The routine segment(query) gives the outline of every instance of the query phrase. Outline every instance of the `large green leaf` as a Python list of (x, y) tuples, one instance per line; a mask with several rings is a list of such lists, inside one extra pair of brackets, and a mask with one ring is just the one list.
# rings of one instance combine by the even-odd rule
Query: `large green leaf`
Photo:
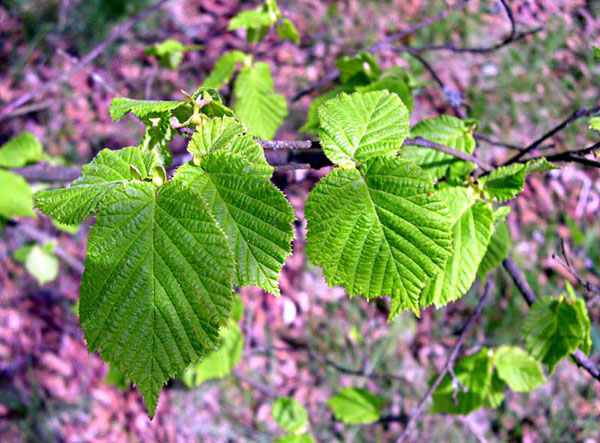
[(477, 271), (478, 276), (483, 280), (490, 271), (498, 267), (508, 255), (510, 244), (510, 237), (507, 224), (506, 222), (502, 222), (495, 227), (495, 228), (484, 256), (479, 265), (479, 269)]
[[(513, 164), (508, 166), (500, 167), (489, 174), (480, 178), (479, 183), (484, 191), (488, 193), (491, 198), (495, 198), (501, 202), (509, 200), (514, 197), (522, 191), (525, 183), (525, 179), (527, 171), (527, 166), (523, 164)], [(533, 165), (531, 167), (537, 169), (537, 166)]]
[(279, 295), (278, 278), (281, 269), (286, 259), (291, 253), (290, 243), (295, 235), (291, 224), (295, 217), (293, 209), (283, 194), (268, 179), (258, 173), (254, 173), (251, 165), (226, 152), (218, 152), (203, 157), (199, 167), (189, 164), (180, 167), (175, 179), (192, 187), (200, 193), (208, 203), (221, 228), (225, 231), (237, 262), (236, 284), (240, 286), (249, 285), (256, 285), (275, 295)]
[(462, 385), (467, 388), (466, 392), (459, 386), (455, 385), (450, 374), (446, 374), (437, 388), (432, 395), (433, 403), (432, 413), (467, 414), (483, 406), (492, 404), (497, 406), (503, 399), (503, 385), (494, 374), (491, 356), (487, 348), (484, 348), (477, 353), (463, 358), (454, 366), (453, 372)]
[(493, 362), (498, 372), (499, 377), (507, 383), (511, 390), (518, 392), (529, 392), (545, 382), (545, 378), (540, 363), (519, 347), (509, 346), (502, 346), (494, 351)]
[(33, 209), (33, 193), (29, 185), (25, 179), (19, 175), (0, 169), (0, 218), (4, 218), (8, 219), (12, 217), (30, 217), (35, 216)]
[(314, 98), (308, 108), (306, 122), (299, 130), (303, 132), (307, 132), (314, 133), (318, 132), (319, 126), (319, 107), (327, 101), (337, 96), (342, 92), (350, 93), (354, 91), (354, 87), (348, 86), (340, 86), (328, 91), (321, 95)]
[(349, 162), (364, 161), (370, 158), (380, 156), (394, 156), (401, 148), (404, 140), (408, 134), (409, 124), (409, 118), (408, 111), (398, 96), (385, 91), (377, 91), (365, 93), (355, 93), (348, 95), (344, 93), (324, 103), (319, 109), (320, 131), (320, 139), (326, 156), (335, 164), (345, 164)]
[(333, 397), (329, 399), (327, 403), (333, 411), (335, 418), (347, 424), (357, 424), (372, 423), (378, 420), (381, 416), (381, 410), (387, 401), (384, 398), (365, 389), (347, 387), (343, 389)]
[(237, 50), (233, 50), (222, 55), (215, 64), (210, 74), (204, 81), (203, 86), (206, 88), (212, 88), (219, 89), (224, 85), (230, 81), (236, 69), (238, 64), (247, 62), (251, 60), (251, 56)]
[(551, 374), (557, 363), (565, 357), (576, 350), (584, 342), (586, 329), (579, 316), (576, 306), (568, 301), (563, 296), (559, 299), (552, 297), (542, 297), (532, 305), (523, 325), (523, 333), (528, 351), (534, 357), (547, 365)]
[(235, 101), (234, 108), (237, 117), (257, 136), (264, 139), (271, 139), (275, 135), (288, 113), (285, 97), (274, 92), (274, 85), (268, 64), (264, 62), (257, 62), (251, 65), (242, 68), (236, 80), (234, 88)]
[(116, 189), (137, 178), (135, 174), (139, 172), (142, 178), (149, 177), (156, 163), (155, 156), (136, 147), (129, 147), (117, 151), (103, 150), (96, 156), (92, 162), (84, 166), (82, 170), (82, 176), (73, 182), (70, 187), (36, 193), (36, 204), (41, 211), (63, 223), (70, 224), (78, 224), (84, 218), (98, 209), (103, 200)]
[(188, 151), (194, 155), (204, 155), (211, 152), (226, 148), (236, 136), (240, 134), (244, 131), (244, 127), (232, 117), (221, 117), (209, 120), (198, 126), (188, 145)]
[(418, 311), (418, 296), (426, 281), (441, 271), (452, 249), (451, 222), (446, 203), (434, 193), (430, 178), (422, 170), (406, 160), (396, 157), (392, 159), (378, 158), (370, 160), (357, 169), (335, 169), (322, 179), (311, 193), (306, 204), (306, 216), (308, 224), (307, 253), (312, 262), (322, 267), (329, 285), (343, 285), (350, 295), (363, 295), (368, 298), (390, 294), (392, 301), (391, 318), (401, 310), (408, 308)]
[(204, 359), (187, 367), (180, 377), (186, 385), (190, 387), (199, 387), (206, 381), (225, 377), (231, 374), (236, 365), (238, 364), (242, 356), (244, 343), (244, 337), (239, 327), (231, 320), (229, 325), (221, 329), (220, 334), (220, 345), (218, 349), (208, 353)]
[[(413, 127), (410, 132), (411, 137), (421, 137), (450, 147), (468, 154), (472, 154), (476, 144), (472, 132), (476, 123), (472, 120), (464, 120), (448, 115), (442, 115), (438, 117), (423, 120)], [(451, 173), (457, 173), (462, 174), (469, 167), (467, 163), (451, 155), (436, 150), (415, 146), (404, 146), (403, 155), (428, 171), (435, 180), (439, 179)]]
[(421, 306), (427, 306), (433, 303), (437, 308), (463, 296), (469, 289), (475, 279), (478, 267), (488, 248), (492, 231), (494, 217), (491, 209), (488, 204), (477, 200), (472, 189), (460, 187), (449, 187), (438, 191), (438, 195), (447, 202), (454, 223), (452, 229), (453, 251), (446, 263), (443, 270), (428, 281), (421, 295)]
[(168, 379), (218, 346), (220, 329), (230, 317), (233, 294), (232, 279), (235, 266), (225, 235), (210, 212), (210, 208), (196, 192), (175, 182), (168, 182), (156, 190), (154, 183), (136, 181), (117, 188), (106, 197), (88, 238), (86, 265), (81, 284), (79, 312), (81, 325), (90, 351), (99, 350), (103, 360), (113, 364), (138, 386), (145, 399), (150, 416), (154, 415), (160, 390)]
[(42, 157), (42, 148), (41, 144), (34, 135), (28, 132), (24, 132), (12, 138), (0, 147), (0, 167), (11, 168), (18, 168), (26, 165), (26, 164), (38, 162)]
[(308, 415), (306, 409), (298, 401), (291, 397), (278, 397), (271, 407), (271, 415), (277, 424), (287, 431), (290, 432), (299, 432), (304, 428), (308, 420)]

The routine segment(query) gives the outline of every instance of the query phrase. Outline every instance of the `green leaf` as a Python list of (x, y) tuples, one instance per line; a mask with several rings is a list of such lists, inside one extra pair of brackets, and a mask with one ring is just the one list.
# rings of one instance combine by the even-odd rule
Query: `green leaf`
[(319, 107), (327, 101), (337, 96), (342, 92), (353, 92), (355, 87), (341, 86), (328, 91), (314, 99), (309, 106), (307, 113), (307, 119), (304, 125), (299, 130), (302, 132), (317, 133), (319, 128)]
[(600, 132), (600, 117), (594, 117), (589, 120), (589, 124), (590, 128), (596, 131)]
[(287, 431), (292, 432), (298, 432), (304, 429), (308, 419), (308, 415), (306, 409), (298, 401), (291, 397), (278, 397), (271, 407), (271, 415), (277, 424)]
[(304, 433), (299, 435), (295, 434), (287, 434), (275, 440), (274, 443), (315, 443), (314, 438), (310, 434)]
[(37, 280), (40, 285), (43, 285), (54, 280), (58, 277), (59, 269), (59, 262), (54, 253), (54, 243), (49, 243), (43, 246), (38, 244), (32, 247), (28, 253), (24, 263), (27, 271)]
[(556, 166), (550, 162), (545, 158), (541, 158), (537, 159), (528, 160), (525, 165), (526, 169), (526, 174), (533, 173), (547, 172), (551, 170), (560, 169), (560, 167)]
[(508, 255), (511, 242), (507, 224), (503, 222), (496, 226), (484, 256), (479, 265), (477, 273), (480, 279), (484, 280), (488, 273), (499, 266)]
[(188, 48), (180, 42), (174, 39), (167, 39), (160, 43), (157, 43), (146, 48), (145, 53), (147, 55), (157, 57), (160, 66), (168, 69), (177, 70), (183, 59), (183, 54)]
[(252, 57), (238, 50), (233, 50), (222, 55), (215, 64), (209, 76), (204, 80), (203, 87), (219, 89), (224, 85), (230, 81), (239, 63), (246, 63), (250, 61)]
[[(442, 115), (438, 117), (426, 119), (421, 121), (411, 129), (410, 134), (412, 138), (421, 137), (445, 145), (468, 154), (472, 154), (476, 143), (472, 133), (475, 124), (473, 120), (464, 120), (448, 115)], [(415, 146), (405, 146), (401, 154), (426, 170), (434, 179), (438, 180), (450, 173), (461, 174), (469, 164), (451, 155), (436, 150)]]
[(344, 56), (343, 58), (336, 60), (335, 64), (340, 72), (340, 78), (343, 85), (362, 85), (367, 84), (373, 81), (379, 77), (381, 73), (379, 66), (370, 53), (361, 50), (355, 57)]
[(529, 392), (545, 382), (545, 378), (540, 363), (519, 347), (511, 346), (502, 346), (494, 351), (493, 362), (498, 372), (499, 377), (507, 383), (511, 390), (518, 392)]
[(385, 91), (377, 91), (366, 93), (355, 93), (348, 95), (344, 93), (326, 102), (319, 108), (320, 130), (320, 139), (326, 156), (335, 164), (344, 164), (349, 162), (362, 161), (378, 156), (394, 156), (401, 148), (404, 140), (408, 134), (409, 122), (408, 110), (396, 94), (391, 94)]
[(474, 193), (471, 188), (449, 187), (438, 191), (438, 195), (446, 201), (454, 222), (452, 230), (453, 251), (446, 263), (443, 270), (428, 281), (421, 295), (421, 306), (427, 306), (433, 303), (438, 308), (461, 297), (468, 291), (475, 279), (478, 267), (488, 247), (492, 233), (494, 217), (491, 209), (488, 204), (476, 200)]
[(357, 169), (334, 169), (319, 182), (308, 198), (306, 205), (306, 217), (308, 225), (307, 254), (313, 263), (322, 267), (327, 281), (331, 286), (343, 285), (350, 295), (363, 295), (368, 298), (390, 294), (392, 300), (391, 319), (402, 309), (410, 308), (418, 312), (418, 296), (426, 281), (441, 271), (451, 251), (451, 222), (446, 203), (434, 193), (431, 181), (422, 170), (406, 160), (396, 157), (390, 159), (378, 158), (370, 160)]
[(221, 117), (209, 120), (198, 126), (197, 130), (192, 137), (187, 148), (192, 155), (198, 155), (202, 156), (214, 151), (221, 150), (227, 147), (237, 135), (241, 134), (244, 130), (243, 126), (233, 118), (229, 117)]
[(131, 168), (131, 164), (140, 172), (143, 178), (149, 177), (156, 163), (153, 153), (143, 152), (138, 147), (129, 147), (117, 151), (103, 150), (95, 157), (93, 161), (82, 168), (82, 175), (67, 188), (39, 192), (35, 195), (37, 207), (45, 214), (55, 218), (60, 222), (68, 224), (78, 224), (91, 213), (97, 211), (102, 202), (115, 190), (135, 180)]
[(235, 264), (225, 235), (210, 212), (210, 208), (196, 192), (175, 182), (168, 182), (157, 190), (151, 182), (134, 181), (117, 188), (106, 197), (88, 238), (86, 265), (81, 284), (79, 315), (89, 351), (99, 350), (103, 360), (114, 365), (139, 388), (145, 399), (150, 417), (154, 415), (160, 390), (167, 380), (214, 349), (218, 348), (220, 327), (226, 324), (231, 314), (232, 297), (232, 280)]
[(524, 322), (522, 332), (525, 338), (527, 349), (532, 356), (548, 366), (551, 375), (557, 363), (565, 357), (576, 350), (585, 338), (585, 326), (580, 320), (577, 307), (563, 298), (544, 297), (537, 300), (532, 306)]
[(387, 402), (384, 398), (365, 389), (347, 387), (343, 389), (333, 397), (329, 399), (327, 403), (333, 411), (335, 419), (347, 424), (363, 424), (376, 422), (381, 416), (381, 409)]
[(585, 300), (581, 298), (577, 298), (574, 303), (574, 307), (575, 307), (577, 311), (578, 319), (579, 323), (584, 326), (584, 337), (578, 348), (587, 355), (591, 354), (590, 353), (592, 348), (591, 323), (585, 302)]
[(272, 139), (288, 113), (285, 97), (274, 92), (274, 85), (268, 64), (264, 62), (257, 62), (252, 65), (243, 67), (235, 82), (234, 93), (236, 98), (234, 109), (237, 117), (255, 134), (259, 137), (265, 139)]
[(393, 67), (388, 69), (378, 78), (371, 83), (364, 86), (357, 86), (356, 89), (359, 92), (366, 92), (382, 90), (388, 90), (389, 92), (397, 94), (407, 108), (410, 113), (413, 108), (414, 100), (412, 96), (412, 90), (410, 86), (408, 77), (404, 71), (398, 67)]
[(600, 60), (600, 48), (596, 46), (592, 46), (593, 50), (594, 57), (596, 61), (599, 60)]
[(129, 113), (132, 113), (141, 119), (152, 117), (154, 117), (158, 114), (171, 112), (181, 107), (190, 107), (189, 103), (185, 101), (159, 101), (137, 100), (121, 97), (117, 97), (112, 100), (108, 110), (113, 121), (117, 121), (119, 120)]
[(123, 372), (118, 369), (113, 365), (109, 365), (109, 369), (107, 374), (104, 380), (104, 383), (113, 385), (121, 390), (127, 391), (130, 388), (131, 382), (125, 375)]
[[(201, 86), (192, 96), (195, 100), (202, 99), (211, 99), (209, 103), (200, 108), (200, 113), (201, 113), (211, 118), (226, 116), (235, 116), (231, 109), (224, 105), (218, 92), (216, 89)], [(181, 108), (177, 108), (173, 111), (173, 115), (181, 122), (185, 122), (191, 115), (191, 107), (183, 107)]]
[(18, 262), (24, 265), (28, 255), (32, 248), (33, 248), (34, 244), (28, 244), (20, 247), (16, 249), (13, 253), (13, 258)]
[(11, 172), (0, 169), (0, 217), (8, 219), (12, 217), (34, 217), (35, 213), (33, 210), (33, 193), (27, 181), (22, 177)]
[(496, 198), (498, 201), (503, 202), (511, 199), (522, 192), (525, 182), (527, 167), (522, 164), (512, 164), (512, 165), (501, 167), (491, 172), (489, 175), (479, 178), (479, 183), (484, 191), (486, 191), (491, 198)]
[(179, 167), (175, 180), (192, 187), (204, 197), (222, 229), (226, 234), (237, 264), (237, 269), (235, 282), (238, 286), (256, 285), (275, 295), (279, 295), (278, 276), (285, 261), (291, 252), (290, 243), (295, 233), (291, 224), (295, 217), (293, 209), (283, 194), (264, 176), (254, 173), (251, 164), (242, 161), (226, 152), (219, 152), (203, 157), (199, 167), (189, 164)]
[[(467, 388), (467, 393), (459, 386), (455, 386), (451, 375), (447, 373), (432, 395), (433, 403), (432, 413), (468, 414), (472, 411), (489, 404), (499, 405), (503, 397), (503, 385), (495, 380), (491, 357), (487, 348), (483, 348), (478, 353), (464, 357), (454, 366), (454, 373), (462, 385)], [(454, 402), (455, 391), (457, 403)]]
[(201, 361), (193, 364), (187, 367), (181, 376), (182, 381), (189, 387), (199, 387), (206, 381), (225, 377), (231, 374), (233, 370), (241, 359), (244, 345), (244, 338), (240, 329), (235, 323), (231, 321), (228, 326), (221, 329), (220, 334), (220, 348), (211, 352)]
[(274, 168), (267, 162), (263, 148), (251, 135), (244, 135), (235, 138), (227, 149), (228, 155), (238, 158), (238, 161), (243, 161), (251, 164), (253, 173), (261, 175), (267, 179), (272, 176)]
[(292, 21), (288, 18), (284, 18), (277, 26), (277, 30), (279, 37), (283, 40), (289, 40), (298, 45), (300, 44), (300, 37), (298, 32), (295, 26)]
[(272, 26), (276, 21), (279, 18), (265, 11), (258, 9), (255, 10), (243, 11), (231, 19), (227, 30), (248, 29)]
[(24, 132), (12, 138), (0, 147), (0, 167), (11, 168), (19, 168), (31, 163), (35, 163), (41, 160), (42, 156), (42, 146), (41, 144), (34, 135), (28, 132)]
[(172, 163), (173, 157), (168, 144), (173, 139), (173, 131), (171, 127), (170, 114), (162, 114), (153, 118), (144, 118), (142, 120), (146, 127), (145, 135), (139, 146), (144, 151), (153, 152), (157, 161), (160, 165), (168, 165)]

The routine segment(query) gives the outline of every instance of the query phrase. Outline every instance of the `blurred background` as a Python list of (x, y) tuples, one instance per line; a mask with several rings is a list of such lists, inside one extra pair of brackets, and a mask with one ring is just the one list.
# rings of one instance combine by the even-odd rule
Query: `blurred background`
[[(341, 288), (328, 288), (319, 269), (310, 265), (303, 252), (305, 235), (304, 201), (325, 170), (278, 172), (273, 179), (287, 195), (297, 212), (295, 249), (280, 278), (282, 297), (276, 298), (252, 287), (239, 291), (245, 313), (240, 325), (245, 338), (243, 356), (232, 376), (206, 381), (193, 389), (177, 379), (164, 389), (154, 421), (149, 421), (139, 392), (111, 376), (98, 356), (88, 354), (74, 310), (89, 223), (67, 230), (43, 216), (19, 222), (44, 236), (40, 241), (55, 240), (58, 261), (43, 265), (59, 269), (42, 278), (22, 263), (23, 248), (32, 247), (32, 237), (13, 226), (5, 226), (0, 239), (0, 441), (271, 441), (283, 433), (270, 417), (270, 406), (277, 395), (292, 395), (308, 408), (311, 434), (319, 441), (394, 441), (403, 427), (396, 423), (350, 426), (335, 423), (325, 401), (342, 386), (365, 386), (388, 399), (387, 415), (410, 411), (417, 403), (478, 300), (479, 283), (462, 299), (440, 310), (427, 309), (420, 320), (407, 312), (388, 324), (385, 303), (368, 303), (360, 297), (349, 299)], [(180, 90), (195, 91), (221, 54), (232, 49), (249, 50), (243, 32), (228, 32), (228, 19), (258, 2), (215, 0), (170, 0), (157, 12), (149, 15), (72, 78), (38, 95), (0, 122), (0, 144), (25, 130), (34, 134), (54, 163), (69, 166), (88, 162), (101, 149), (137, 145), (145, 129), (132, 118), (112, 124), (107, 107), (115, 96), (158, 100), (181, 99)], [(489, 54), (437, 52), (424, 55), (444, 83), (464, 97), (468, 116), (480, 121), (479, 134), (523, 147), (583, 106), (598, 103), (600, 67), (590, 46), (600, 42), (600, 2), (593, 0), (518, 0), (510, 2), (520, 32), (541, 26), (545, 29)], [(0, 2), (0, 108), (28, 91), (35, 92), (76, 64), (126, 20), (153, 4), (144, 0), (4, 0)], [(563, 238), (573, 266), (588, 280), (598, 285), (600, 180), (597, 170), (570, 165), (564, 169), (528, 178), (524, 196), (515, 200), (509, 218), (513, 259), (521, 266), (537, 295), (557, 295), (564, 290), (564, 279), (576, 280), (553, 258)], [(280, 8), (296, 24), (302, 40), (299, 46), (271, 35), (252, 50), (257, 59), (270, 63), (276, 90), (289, 100), (299, 91), (330, 74), (338, 57), (365, 49), (390, 34), (439, 13), (457, 2), (436, 0), (370, 1), (280, 0)], [(600, 384), (565, 360), (543, 386), (528, 394), (509, 393), (499, 410), (482, 409), (464, 417), (425, 414), (418, 425), (421, 441), (600, 441)], [(458, 46), (485, 46), (503, 40), (511, 26), (499, 2), (473, 0), (444, 20), (407, 36), (401, 43), (416, 46), (452, 42)], [(519, 331), (528, 307), (501, 268), (493, 273), (493, 296), (468, 339), (467, 348), (523, 343)], [(382, 67), (403, 66), (411, 78), (415, 103), (411, 122), (453, 111), (446, 97), (424, 66), (405, 54), (383, 50), (376, 57)], [(175, 71), (161, 66), (145, 49), (168, 38), (203, 47), (187, 51)], [(557, 151), (584, 147), (594, 140), (585, 118), (550, 140), (546, 147)], [(297, 140), (309, 137), (299, 132), (314, 94), (289, 104), (290, 114), (275, 138)], [(506, 148), (481, 142), (478, 153), (487, 160), (500, 163), (512, 154)], [(591, 302), (593, 355), (598, 355), (600, 308)], [(185, 152), (185, 139), (176, 137), (172, 144), (175, 153)]]

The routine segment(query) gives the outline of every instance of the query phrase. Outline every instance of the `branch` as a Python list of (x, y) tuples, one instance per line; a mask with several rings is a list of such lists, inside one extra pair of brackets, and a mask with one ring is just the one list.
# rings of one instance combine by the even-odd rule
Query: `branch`
[(412, 139), (404, 139), (404, 146), (419, 146), (439, 151), (453, 156), (465, 161), (474, 163), (484, 171), (489, 171), (492, 169), (490, 165), (480, 160), (474, 156), (447, 146), (420, 137)]
[(69, 70), (64, 72), (56, 78), (35, 89), (24, 94), (7, 105), (4, 109), (0, 110), (0, 120), (8, 118), (12, 112), (21, 106), (35, 98), (40, 98), (47, 92), (55, 86), (68, 80), (77, 72), (84, 68), (100, 55), (130, 29), (139, 22), (152, 13), (156, 11), (165, 4), (169, 0), (160, 0), (157, 3), (131, 18), (118, 27), (107, 39), (102, 42)]
[(519, 146), (512, 144), (507, 143), (500, 141), (495, 140), (483, 135), (478, 133), (474, 133), (473, 135), (476, 140), (485, 142), (486, 143), (493, 146), (497, 146), (506, 148), (519, 151), (520, 151), (526, 148)]
[(428, 399), (439, 385), (446, 374), (451, 371), (458, 356), (459, 352), (470, 329), (478, 318), (491, 291), (491, 286), (488, 278), (483, 293), (475, 310), (464, 326), (456, 343), (451, 350), (446, 362), (443, 367), (440, 373), (433, 383), (419, 402), (416, 408), (411, 412), (411, 416), (403, 432), (398, 441), (400, 442), (404, 441), (408, 438), (413, 426), (422, 412)]
[[(536, 300), (536, 296), (519, 269), (513, 261), (509, 257), (503, 261), (503, 265), (527, 303), (530, 307)], [(584, 369), (594, 378), (600, 382), (600, 368), (588, 357), (579, 349), (570, 355), (578, 366)]]

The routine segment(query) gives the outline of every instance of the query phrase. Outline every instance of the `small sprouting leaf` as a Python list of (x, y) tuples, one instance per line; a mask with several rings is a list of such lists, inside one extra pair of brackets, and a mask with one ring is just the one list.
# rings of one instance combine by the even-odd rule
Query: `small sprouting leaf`
[[(499, 405), (503, 398), (504, 385), (495, 375), (489, 350), (484, 348), (475, 354), (462, 358), (453, 368), (454, 373), (462, 385), (467, 388), (466, 393), (460, 386), (456, 386), (450, 374), (446, 374), (437, 388), (432, 395), (433, 403), (432, 413), (467, 414), (481, 407), (489, 405)], [(457, 402), (453, 401), (456, 396)]]
[(209, 205), (221, 228), (225, 231), (234, 254), (237, 267), (235, 283), (240, 286), (249, 285), (256, 285), (275, 295), (279, 295), (278, 279), (282, 266), (291, 252), (290, 243), (294, 235), (292, 223), (295, 217), (293, 209), (281, 191), (260, 173), (254, 173), (252, 164), (241, 160), (236, 156), (231, 156), (227, 150), (207, 155), (202, 158), (199, 167), (189, 164), (179, 167), (175, 180), (193, 188), (201, 194)]
[(33, 209), (33, 193), (29, 185), (25, 179), (19, 175), (0, 169), (0, 217), (8, 219), (12, 217), (32, 217), (36, 215)]
[(500, 265), (504, 259), (508, 256), (510, 245), (510, 236), (506, 222), (502, 222), (495, 227), (495, 228), (484, 256), (477, 271), (478, 276), (483, 280), (487, 275), (491, 271)]
[(343, 285), (350, 295), (362, 295), (368, 298), (389, 295), (392, 300), (390, 319), (403, 309), (412, 309), (418, 312), (419, 293), (427, 280), (441, 271), (452, 249), (451, 222), (446, 203), (433, 192), (433, 185), (430, 179), (421, 169), (404, 159), (397, 157), (391, 159), (381, 158), (370, 159), (357, 169), (334, 169), (320, 181), (311, 193), (306, 204), (306, 217), (308, 225), (307, 254), (313, 263), (322, 267), (327, 281), (331, 286)]
[[(453, 148), (472, 155), (476, 143), (472, 133), (475, 124), (474, 120), (464, 120), (448, 115), (442, 115), (438, 117), (422, 120), (411, 129), (410, 133), (411, 137), (421, 137)], [(451, 155), (436, 150), (415, 146), (405, 146), (401, 154), (426, 170), (436, 181), (449, 174), (461, 174), (469, 169), (469, 164)]]
[(558, 299), (553, 297), (542, 297), (533, 304), (524, 322), (522, 331), (525, 338), (528, 351), (532, 356), (548, 366), (551, 375), (557, 363), (565, 357), (576, 350), (585, 342), (586, 325), (581, 320), (577, 306), (563, 298)]
[(225, 377), (231, 374), (236, 365), (238, 364), (242, 356), (244, 344), (244, 337), (239, 327), (231, 320), (228, 326), (221, 329), (220, 334), (220, 345), (218, 349), (208, 353), (204, 359), (187, 367), (180, 377), (185, 384), (190, 387), (198, 387), (206, 381)]
[(232, 280), (235, 264), (226, 238), (201, 195), (179, 183), (168, 182), (157, 190), (151, 182), (132, 181), (114, 189), (105, 199), (88, 238), (86, 265), (81, 284), (79, 315), (90, 353), (98, 349), (104, 361), (113, 364), (135, 383), (145, 398), (150, 417), (154, 415), (160, 390), (167, 380), (211, 351), (218, 348), (220, 327), (227, 323), (231, 313), (232, 294)]
[(40, 285), (43, 285), (54, 280), (58, 277), (59, 269), (59, 262), (53, 251), (54, 247), (54, 243), (49, 243), (43, 246), (38, 244), (32, 247), (27, 254), (24, 264), (27, 271), (37, 280)]
[(344, 93), (324, 103), (319, 109), (320, 131), (320, 138), (325, 154), (333, 163), (338, 164), (345, 161), (362, 161), (379, 156), (394, 156), (401, 148), (404, 140), (408, 134), (409, 124), (409, 118), (408, 111), (398, 96), (385, 91), (376, 91), (365, 93), (355, 93), (348, 95)]
[(524, 186), (527, 169), (526, 165), (522, 164), (513, 164), (508, 166), (500, 167), (489, 174), (480, 178), (479, 183), (484, 191), (486, 191), (491, 198), (495, 198), (501, 202), (509, 200), (522, 192)]
[(289, 40), (298, 45), (300, 44), (300, 37), (298, 32), (295, 26), (292, 21), (288, 18), (283, 18), (281, 22), (277, 26), (277, 30), (279, 37), (283, 40)]
[(224, 148), (229, 145), (236, 136), (244, 132), (244, 127), (232, 117), (221, 117), (208, 120), (198, 127), (188, 145), (188, 151), (193, 155), (201, 156)]
[(560, 167), (556, 166), (550, 162), (545, 158), (541, 158), (537, 159), (528, 160), (525, 165), (527, 174), (531, 173), (535, 173), (546, 172), (557, 169), (560, 169)]
[(215, 64), (209, 76), (204, 80), (203, 87), (219, 89), (230, 81), (239, 63), (246, 63), (251, 61), (252, 57), (238, 50), (233, 50), (222, 55)]
[(443, 270), (428, 281), (421, 294), (421, 306), (427, 306), (433, 303), (437, 307), (442, 306), (463, 296), (469, 289), (475, 279), (477, 270), (488, 246), (493, 228), (494, 215), (488, 204), (477, 200), (471, 188), (455, 187), (448, 187), (441, 190), (436, 194), (447, 202), (453, 221), (452, 233), (453, 251), (446, 262)]
[(507, 383), (511, 390), (518, 392), (529, 392), (545, 382), (545, 378), (540, 363), (519, 347), (511, 346), (502, 346), (494, 351), (493, 362), (498, 372), (499, 377)]
[(163, 165), (158, 165), (153, 168), (152, 175), (152, 181), (156, 187), (159, 187), (163, 185), (167, 180), (167, 174), (165, 169)]
[(0, 167), (11, 168), (19, 168), (31, 163), (35, 163), (41, 160), (42, 156), (42, 148), (41, 144), (34, 135), (28, 132), (24, 132), (12, 138), (0, 147)]
[(363, 51), (352, 57), (346, 56), (340, 59), (336, 60), (335, 65), (339, 69), (341, 82), (345, 85), (363, 85), (368, 84), (376, 79), (380, 76), (381, 72), (379, 67), (372, 55), (367, 52)]
[(242, 68), (236, 80), (234, 87), (235, 102), (234, 109), (236, 115), (248, 128), (252, 132), (262, 139), (272, 139), (288, 114), (286, 98), (275, 92), (273, 81), (268, 63), (262, 62), (257, 62)]
[(271, 407), (271, 416), (277, 424), (287, 431), (295, 433), (303, 430), (308, 420), (308, 415), (306, 409), (298, 401), (291, 397), (278, 397)]
[(382, 407), (388, 402), (380, 396), (365, 389), (347, 387), (343, 389), (333, 397), (329, 399), (327, 403), (331, 408), (336, 419), (348, 424), (358, 424), (373, 423), (380, 419)]
[(412, 89), (409, 84), (409, 79), (405, 71), (398, 67), (392, 67), (383, 72), (379, 77), (369, 84), (362, 86), (357, 86), (356, 89), (359, 92), (367, 92), (381, 90), (386, 90), (399, 96), (410, 113), (413, 107), (414, 101), (412, 94)]
[(157, 43), (146, 48), (145, 53), (147, 55), (156, 57), (159, 61), (159, 65), (171, 70), (177, 70), (183, 59), (183, 54), (187, 51), (200, 49), (203, 47), (198, 45), (188, 46), (184, 45), (180, 42), (174, 39), (167, 39), (160, 43)]
[(95, 157), (93, 161), (83, 167), (81, 177), (74, 181), (69, 188), (64, 188), (40, 191), (35, 195), (37, 207), (46, 214), (55, 218), (62, 223), (71, 224), (78, 224), (91, 213), (96, 211), (105, 198), (109, 196), (113, 191), (129, 182), (137, 180), (137, 174), (133, 175), (131, 165), (134, 165), (142, 179), (148, 177), (156, 163), (154, 155), (148, 152), (142, 152), (138, 147), (129, 147), (117, 151), (103, 150)]

